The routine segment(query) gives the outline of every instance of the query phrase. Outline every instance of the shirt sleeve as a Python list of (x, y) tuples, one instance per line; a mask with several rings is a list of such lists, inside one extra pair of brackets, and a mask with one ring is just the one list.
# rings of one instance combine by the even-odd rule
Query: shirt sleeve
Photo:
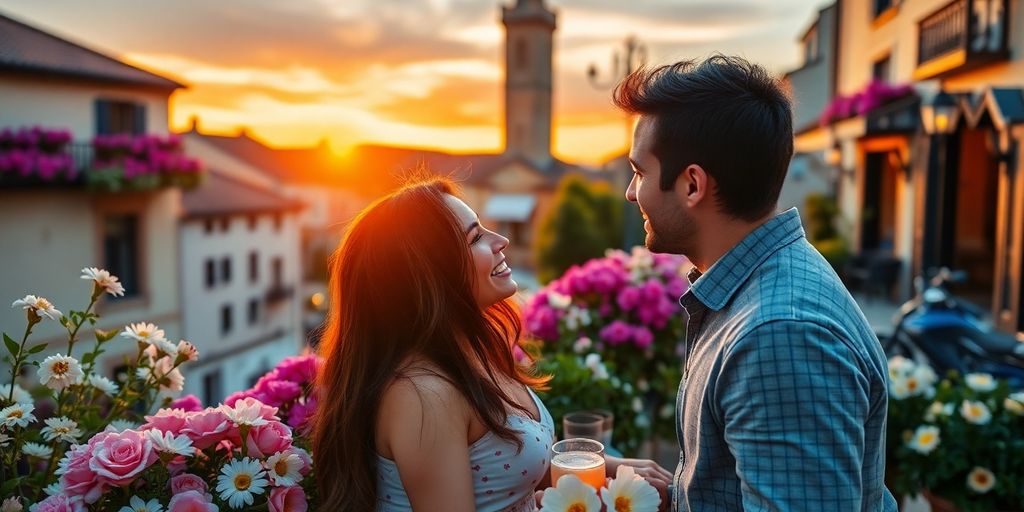
[(814, 322), (786, 320), (762, 324), (740, 338), (724, 356), (715, 387), (717, 420), (723, 428), (725, 441), (736, 461), (736, 471), (741, 483), (743, 505), (745, 511), (862, 510), (862, 470), (865, 456), (865, 426), (870, 410), (869, 382), (854, 352), (832, 331)]

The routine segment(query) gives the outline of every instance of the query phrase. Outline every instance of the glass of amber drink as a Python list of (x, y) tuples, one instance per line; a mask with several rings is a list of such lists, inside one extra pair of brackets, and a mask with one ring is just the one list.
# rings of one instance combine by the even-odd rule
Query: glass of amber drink
[(551, 477), (552, 485), (557, 485), (558, 479), (565, 474), (572, 474), (577, 476), (580, 480), (598, 490), (605, 485), (606, 471), (604, 453), (604, 446), (599, 441), (583, 438), (571, 438), (557, 442), (552, 446)]

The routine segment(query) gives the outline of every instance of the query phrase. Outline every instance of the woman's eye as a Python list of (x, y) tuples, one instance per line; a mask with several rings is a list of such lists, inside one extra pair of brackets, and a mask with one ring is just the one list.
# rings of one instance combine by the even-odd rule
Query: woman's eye
[(482, 238), (482, 234), (477, 233), (473, 238), (470, 244), (471, 245), (473, 245), (480, 241)]

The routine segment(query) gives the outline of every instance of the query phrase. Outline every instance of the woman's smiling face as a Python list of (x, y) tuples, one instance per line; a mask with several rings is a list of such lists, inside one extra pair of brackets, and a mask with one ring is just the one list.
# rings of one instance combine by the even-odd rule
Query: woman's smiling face
[(508, 239), (482, 226), (476, 213), (461, 200), (448, 194), (445, 198), (448, 206), (459, 220), (465, 235), (465, 241), (470, 250), (472, 278), (474, 285), (473, 293), (478, 305), (483, 309), (514, 295), (517, 290), (517, 284), (511, 277), (512, 272), (506, 262), (502, 251), (510, 244)]

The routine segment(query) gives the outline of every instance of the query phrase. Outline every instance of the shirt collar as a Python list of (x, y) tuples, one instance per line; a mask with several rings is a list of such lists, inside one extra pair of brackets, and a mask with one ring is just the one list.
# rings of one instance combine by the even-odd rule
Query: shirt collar
[(791, 208), (767, 221), (749, 234), (702, 274), (694, 267), (687, 276), (691, 286), (686, 294), (680, 298), (680, 303), (684, 303), (687, 295), (691, 295), (710, 309), (716, 311), (721, 310), (730, 300), (756, 269), (772, 254), (782, 247), (805, 235), (797, 208)]

